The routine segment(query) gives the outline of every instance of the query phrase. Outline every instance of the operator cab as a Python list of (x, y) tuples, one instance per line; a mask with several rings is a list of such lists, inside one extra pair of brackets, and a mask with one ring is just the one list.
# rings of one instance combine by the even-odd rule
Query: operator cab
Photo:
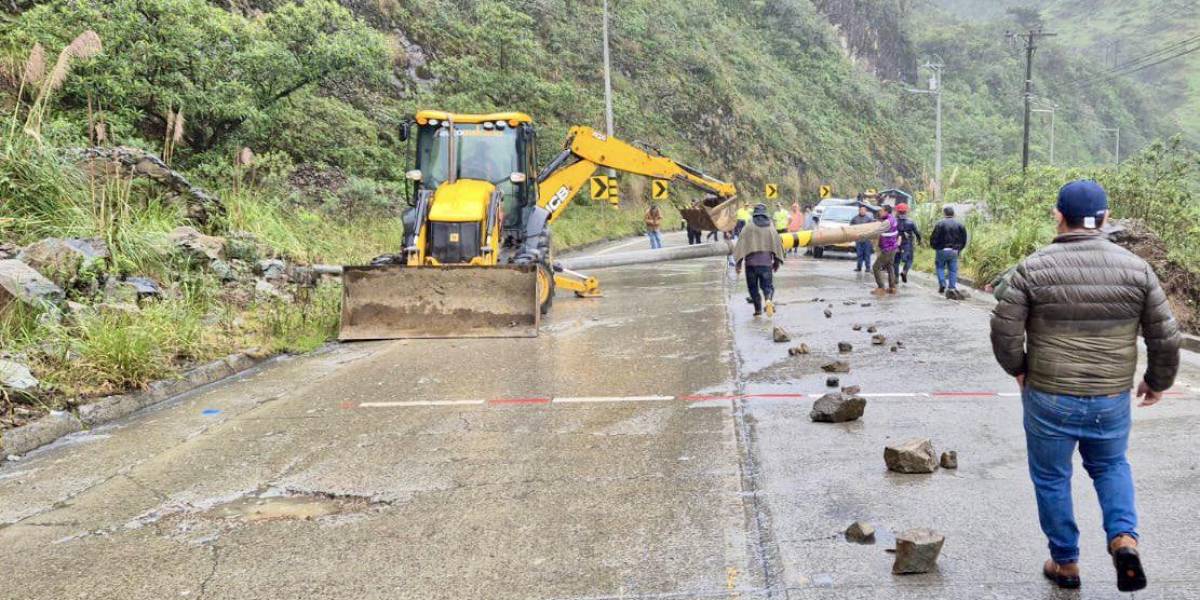
[[(416, 168), (408, 172), (407, 178), (414, 182), (414, 191), (409, 203), (415, 207), (423, 192), (432, 193), (447, 183), (482, 182), (482, 190), (492, 186), (500, 194), (501, 248), (516, 248), (520, 242), (525, 217), (537, 202), (535, 132), (529, 115), (513, 112), (475, 115), (449, 113), (438, 111), (421, 111), (402, 130), (401, 138), (409, 138), (409, 127), (415, 126), (416, 150)], [(432, 225), (426, 251), (441, 263), (466, 263), (486, 249), (473, 241), (485, 239), (479, 229), (487, 220), (469, 216), (475, 211), (484, 209), (477, 201), (464, 200), (452, 209), (458, 212), (450, 215), (451, 203), (445, 202), (426, 215)], [(407, 218), (405, 223), (406, 247), (410, 247), (410, 226)], [(456, 248), (452, 240), (461, 244)]]

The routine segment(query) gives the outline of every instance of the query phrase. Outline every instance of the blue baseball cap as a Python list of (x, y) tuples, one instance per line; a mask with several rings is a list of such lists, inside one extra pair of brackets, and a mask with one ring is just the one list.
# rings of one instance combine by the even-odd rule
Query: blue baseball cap
[(1065, 185), (1060, 189), (1057, 202), (1057, 210), (1070, 220), (1082, 220), (1085, 228), (1096, 228), (1108, 209), (1108, 201), (1107, 194), (1101, 185), (1094, 180), (1076, 180)]

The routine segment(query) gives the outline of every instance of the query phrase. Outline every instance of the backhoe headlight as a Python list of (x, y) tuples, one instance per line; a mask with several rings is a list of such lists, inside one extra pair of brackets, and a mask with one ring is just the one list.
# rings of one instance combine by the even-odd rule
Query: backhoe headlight
[(415, 169), (406, 172), (405, 177), (410, 180), (420, 182), (423, 176), (422, 173), (419, 169)]

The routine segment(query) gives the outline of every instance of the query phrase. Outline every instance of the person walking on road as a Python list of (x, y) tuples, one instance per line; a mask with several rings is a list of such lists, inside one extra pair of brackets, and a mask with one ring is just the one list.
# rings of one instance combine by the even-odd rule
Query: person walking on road
[(1071, 485), (1073, 455), (1077, 446), (1084, 466), (1094, 485), (1101, 507), (1108, 551), (1117, 572), (1117, 589), (1127, 592), (1145, 588), (1146, 578), (1139, 554), (1134, 482), (1126, 454), (1131, 427), (1131, 389), (1138, 362), (1137, 334), (1140, 328), (1147, 350), (1147, 368), (1136, 389), (1140, 407), (1154, 406), (1174, 383), (1179, 363), (1180, 332), (1155, 273), (1144, 260), (1113, 243), (1098, 231), (1107, 217), (1107, 194), (1095, 180), (1069, 182), (1060, 190), (1055, 211), (1058, 235), (1051, 243), (1020, 262), (996, 288), (997, 305), (991, 319), (991, 341), (996, 360), (1021, 387), (1029, 471), (1034, 487), (1041, 527), (1048, 540), (1050, 558), (1043, 566), (1043, 574), (1061, 588), (1080, 587), (1078, 531), (1073, 512)]
[[(871, 240), (860, 240), (855, 242), (856, 265), (855, 272), (861, 272), (864, 270), (871, 270), (871, 259), (873, 251), (873, 246)], [(876, 219), (870, 214), (866, 204), (860, 202), (858, 215), (854, 216), (850, 221), (850, 225), (859, 225), (873, 222)]]
[[(906, 284), (908, 274), (913, 264), (916, 244), (920, 243), (922, 238), (915, 222), (908, 218), (908, 205), (904, 203), (898, 203), (895, 208), (900, 243), (899, 252), (893, 265), (893, 272)], [(903, 264), (903, 269), (901, 272), (901, 264)]]
[(773, 294), (774, 296), (773, 274), (783, 264), (784, 254), (779, 234), (776, 232), (765, 204), (759, 204), (755, 207), (751, 221), (744, 229), (735, 246), (736, 269), (739, 273), (745, 265), (747, 284), (751, 302), (754, 306), (754, 316), (763, 314), (764, 306), (769, 317), (774, 314)]
[[(806, 218), (798, 203), (793, 203), (790, 210), (787, 228), (787, 232), (794, 233), (801, 231), (805, 228)], [(786, 251), (790, 254), (799, 255), (799, 248), (798, 246)]]
[[(698, 229), (693, 229), (690, 224), (685, 219), (685, 227), (688, 241), (688, 245), (698, 244), (702, 243), (702, 231)], [(701, 209), (701, 204), (699, 200), (694, 200), (691, 205), (691, 208), (696, 209)]]
[[(899, 250), (899, 235), (897, 219), (892, 215), (892, 209), (891, 205), (884, 205), (879, 215), (879, 220), (887, 222), (888, 226), (884, 232), (880, 235), (878, 244), (880, 253), (873, 266), (872, 271), (877, 287), (872, 293), (879, 295), (896, 293), (896, 276), (893, 265)], [(884, 272), (886, 276), (888, 285), (884, 288)]]
[(661, 225), (663, 218), (659, 206), (652, 204), (645, 214), (644, 222), (651, 249), (657, 249), (662, 248)]
[(953, 206), (947, 204), (943, 209), (944, 218), (936, 224), (930, 236), (930, 246), (936, 251), (935, 262), (935, 268), (939, 284), (938, 294), (946, 293), (957, 288), (958, 263), (960, 254), (965, 248), (968, 242), (968, 234), (964, 225), (954, 218), (955, 214)]
[(733, 231), (733, 236), (736, 240), (740, 235), (742, 230), (750, 219), (751, 218), (751, 214), (745, 202), (741, 202), (736, 213), (736, 224)]

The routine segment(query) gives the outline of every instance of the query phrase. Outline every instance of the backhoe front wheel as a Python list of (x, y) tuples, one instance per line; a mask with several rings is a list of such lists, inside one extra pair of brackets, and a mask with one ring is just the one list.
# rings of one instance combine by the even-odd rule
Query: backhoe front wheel
[(544, 264), (539, 264), (537, 268), (537, 285), (538, 301), (541, 314), (546, 315), (552, 307), (554, 298), (555, 288), (554, 274), (551, 268)]

